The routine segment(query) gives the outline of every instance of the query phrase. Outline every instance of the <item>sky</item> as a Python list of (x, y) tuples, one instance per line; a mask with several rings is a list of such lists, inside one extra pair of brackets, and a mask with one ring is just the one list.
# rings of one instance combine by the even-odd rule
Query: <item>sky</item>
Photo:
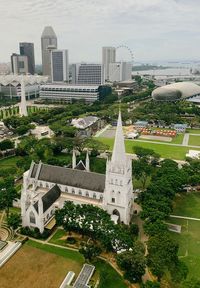
[[(135, 62), (145, 61), (190, 60), (200, 60), (200, 0), (18, 0), (0, 0), (0, 35), (1, 39), (0, 52), (0, 62), (9, 62), (11, 53), (19, 53), (19, 42), (33, 42), (35, 46), (35, 56), (37, 65), (41, 63), (41, 53), (40, 40), (41, 34), (45, 26), (52, 26), (58, 38), (58, 49), (69, 49), (69, 59), (70, 63), (79, 62), (101, 62), (101, 46), (127, 46), (133, 53)], [(130, 56), (128, 50), (124, 48), (117, 48), (118, 58), (128, 60)]]

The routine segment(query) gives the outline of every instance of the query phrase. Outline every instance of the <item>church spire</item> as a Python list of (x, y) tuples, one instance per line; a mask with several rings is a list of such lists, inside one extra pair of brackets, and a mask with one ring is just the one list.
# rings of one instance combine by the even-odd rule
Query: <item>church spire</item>
[(73, 150), (72, 163), (72, 168), (75, 169), (76, 165), (76, 153), (74, 149)]
[(89, 153), (87, 148), (86, 159), (85, 166), (87, 171), (89, 172), (90, 170), (90, 166)]
[(113, 147), (112, 159), (112, 163), (120, 167), (125, 165), (126, 161), (126, 156), (124, 140), (122, 124), (121, 113), (120, 109), (119, 112), (117, 126), (115, 137), (114, 148)]

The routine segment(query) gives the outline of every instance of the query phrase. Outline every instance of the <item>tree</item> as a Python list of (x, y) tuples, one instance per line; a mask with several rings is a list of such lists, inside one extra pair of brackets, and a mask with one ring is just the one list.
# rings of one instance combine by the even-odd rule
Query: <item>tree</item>
[(80, 253), (84, 256), (85, 260), (89, 260), (90, 261), (92, 260), (101, 254), (102, 250), (99, 246), (92, 244), (86, 244), (82, 246), (79, 250)]
[(0, 150), (5, 151), (3, 150), (12, 149), (14, 148), (14, 142), (10, 141), (12, 140), (6, 139), (0, 142)]
[(144, 254), (144, 251), (141, 251), (141, 247), (137, 248), (138, 246), (136, 243), (135, 245), (132, 249), (132, 251), (128, 251), (121, 253), (118, 255), (117, 256), (117, 263), (119, 266), (124, 272), (124, 277), (129, 280), (129, 281), (134, 283), (139, 282), (141, 282), (142, 277), (144, 274), (145, 273), (146, 261)]
[(13, 228), (14, 230), (18, 228), (21, 222), (21, 218), (20, 215), (15, 213), (16, 214), (12, 213), (11, 213), (7, 219), (7, 223), (9, 227)]
[(136, 179), (141, 181), (142, 185), (142, 189), (145, 189), (146, 183), (149, 176), (151, 175), (152, 171), (152, 166), (146, 161), (147, 160), (142, 158), (142, 159), (137, 160), (133, 160), (132, 163), (132, 172)]
[(142, 284), (141, 288), (160, 288), (160, 283), (155, 281), (153, 282), (148, 280), (147, 282)]
[(0, 210), (4, 210), (5, 209), (7, 217), (8, 219), (9, 215), (9, 208), (12, 207), (13, 203), (13, 201), (17, 199), (19, 196), (14, 186), (14, 180), (12, 177), (8, 177), (0, 181)]
[(152, 271), (158, 278), (160, 280), (166, 270), (170, 271), (172, 267), (176, 266), (178, 263), (178, 244), (171, 239), (169, 234), (170, 233), (166, 232), (161, 234), (157, 234), (154, 236), (149, 238), (148, 243), (148, 250), (147, 261), (148, 265)]
[(187, 280), (182, 283), (181, 288), (199, 288), (200, 286), (200, 280), (198, 279), (192, 278), (188, 280)]
[(133, 236), (137, 237), (135, 236), (138, 236), (139, 232), (139, 228), (137, 224), (133, 223), (131, 224), (130, 225), (130, 232)]

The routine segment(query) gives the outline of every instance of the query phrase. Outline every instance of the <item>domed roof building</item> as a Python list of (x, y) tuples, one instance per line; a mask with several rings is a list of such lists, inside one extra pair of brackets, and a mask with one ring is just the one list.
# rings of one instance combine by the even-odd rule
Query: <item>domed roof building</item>
[(160, 87), (155, 89), (152, 93), (152, 98), (157, 101), (176, 101), (193, 97), (200, 95), (200, 86), (191, 82), (179, 82), (175, 83)]

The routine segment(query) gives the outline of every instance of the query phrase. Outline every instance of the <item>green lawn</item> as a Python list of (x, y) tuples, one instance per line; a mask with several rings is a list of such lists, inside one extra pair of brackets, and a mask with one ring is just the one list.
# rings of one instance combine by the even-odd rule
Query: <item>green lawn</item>
[(66, 232), (62, 229), (57, 229), (57, 231), (56, 232), (50, 240), (49, 242), (55, 244), (65, 246), (67, 246), (66, 241), (62, 239), (62, 238), (66, 236)]
[(127, 288), (127, 286), (124, 282), (122, 277), (108, 264), (102, 260), (99, 260), (95, 263), (94, 264), (95, 266), (100, 275), (101, 280), (99, 285), (98, 288)]
[(196, 278), (200, 280), (200, 222), (198, 221), (187, 220), (181, 219), (172, 219), (168, 220), (172, 223), (177, 224), (182, 226), (182, 230), (181, 234), (173, 233), (174, 232), (171, 233), (174, 240), (175, 239), (179, 244), (179, 256), (181, 260), (185, 262), (189, 270), (188, 277), (188, 279), (192, 278)]
[(190, 217), (196, 218), (200, 218), (200, 193), (196, 192), (198, 193), (184, 193), (180, 195), (182, 196), (176, 196), (176, 197), (173, 210), (173, 214), (176, 215)]
[[(126, 152), (129, 153), (133, 153), (133, 149), (135, 146), (139, 146), (145, 148), (153, 149), (155, 152), (159, 153), (162, 158), (168, 158), (180, 160), (184, 160), (185, 158), (186, 152), (187, 154), (190, 148), (189, 147), (179, 146), (172, 146), (165, 144), (157, 144), (145, 142), (140, 142), (136, 140), (125, 140)], [(114, 138), (113, 139), (107, 138), (103, 138), (99, 137), (98, 140), (105, 144), (109, 146), (110, 150), (111, 149), (113, 148)]]
[(189, 137), (189, 145), (198, 146), (200, 146), (200, 135), (197, 136), (191, 135)]
[(71, 260), (76, 261), (82, 264), (84, 263), (84, 259), (82, 255), (77, 251), (74, 251), (69, 249), (65, 249), (48, 245), (46, 244), (39, 243), (35, 241), (29, 240), (27, 243), (27, 245), (40, 249), (41, 249), (47, 252), (56, 254), (56, 255), (64, 257)]
[[(108, 264), (105, 261), (98, 259), (94, 264), (96, 268), (98, 275), (99, 273), (101, 278), (105, 277), (105, 273), (106, 273), (106, 277), (103, 282), (103, 286), (100, 284), (99, 288), (114, 288), (112, 287), (119, 288), (125, 288), (127, 287), (122, 277)], [(27, 245), (37, 248), (50, 253), (56, 254), (56, 255), (64, 257), (69, 260), (76, 261), (80, 264), (84, 264), (84, 260), (83, 257), (79, 252), (67, 249), (51, 246), (47, 244), (42, 244), (35, 241), (29, 240), (27, 243)], [(54, 240), (59, 238), (57, 237), (61, 236), (60, 237), (64, 236), (65, 232), (60, 229), (58, 229), (56, 236), (54, 234)]]
[(172, 141), (169, 143), (178, 144), (182, 144), (184, 136), (184, 134), (177, 134), (176, 137), (172, 138)]
[[(180, 246), (179, 253), (180, 259), (184, 261), (187, 265), (189, 269), (189, 273), (188, 278), (195, 277), (200, 279), (200, 221), (196, 221), (180, 219), (170, 218), (168, 222), (180, 225), (182, 226), (182, 230), (181, 234), (171, 233), (173, 238), (176, 239)], [(189, 217), (200, 218), (200, 193), (193, 193), (187, 194), (185, 193), (180, 196), (177, 196), (175, 200), (173, 212), (174, 215), (177, 215)]]
[(15, 167), (16, 167), (16, 162), (20, 159), (22, 158), (19, 156), (12, 156), (4, 159), (0, 159), (0, 167), (4, 168)]
[(200, 129), (187, 129), (186, 131), (187, 133), (196, 134), (200, 134)]

